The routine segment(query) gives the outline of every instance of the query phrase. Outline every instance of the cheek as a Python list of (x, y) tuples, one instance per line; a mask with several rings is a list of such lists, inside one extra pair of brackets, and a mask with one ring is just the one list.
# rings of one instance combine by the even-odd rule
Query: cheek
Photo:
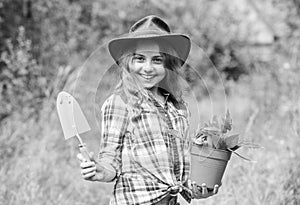
[(128, 70), (130, 73), (135, 72), (138, 70), (137, 65), (133, 63), (130, 63), (128, 67)]
[(162, 78), (166, 77), (167, 73), (166, 69), (164, 67), (159, 73), (162, 77)]

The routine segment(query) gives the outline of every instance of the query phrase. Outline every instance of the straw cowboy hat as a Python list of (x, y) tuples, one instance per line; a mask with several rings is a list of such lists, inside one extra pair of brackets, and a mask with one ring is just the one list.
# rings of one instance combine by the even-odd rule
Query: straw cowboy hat
[(169, 45), (175, 50), (178, 55), (177, 57), (182, 61), (183, 65), (189, 54), (191, 46), (190, 38), (187, 35), (175, 33), (171, 33), (169, 25), (159, 17), (152, 15), (143, 18), (138, 21), (130, 28), (129, 33), (123, 36), (114, 39), (109, 42), (108, 47), (110, 53), (113, 59), (118, 63), (118, 61), (123, 54), (129, 50), (127, 49), (131, 47), (139, 40), (144, 40), (150, 39), (156, 41), (159, 45), (163, 41)]

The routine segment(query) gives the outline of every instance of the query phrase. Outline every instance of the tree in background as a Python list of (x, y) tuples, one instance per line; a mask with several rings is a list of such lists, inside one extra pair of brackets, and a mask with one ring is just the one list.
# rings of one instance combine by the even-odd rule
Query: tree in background
[[(36, 1), (28, 0), (1, 0), (0, 5), (0, 52), (16, 52), (11, 47), (23, 47), (18, 40), (18, 29), (21, 25), (25, 30), (24, 38), (31, 42), (30, 49), (24, 50), (41, 70), (39, 76), (46, 81), (47, 86), (43, 88), (45, 94), (40, 96), (53, 96), (65, 85), (57, 83), (58, 77), (65, 79), (80, 66), (89, 55), (100, 45), (105, 43), (114, 36), (128, 32), (124, 30), (137, 19), (149, 14), (154, 14), (162, 16), (172, 25), (174, 31), (188, 33), (196, 44), (202, 48), (209, 58), (226, 80), (238, 81), (242, 75), (251, 75), (263, 67), (269, 68), (266, 72), (272, 72), (273, 78), (279, 78), (275, 71), (275, 67), (281, 67), (281, 61), (288, 61), (292, 51), (294, 65), (289, 66), (294, 67), (298, 64), (296, 54), (300, 46), (296, 39), (299, 28), (299, 5), (298, 1), (287, 2), (278, 0), (252, 1), (231, 1), (187, 0), (181, 1), (153, 0), (149, 1), (137, 0), (117, 1), (93, 0), (89, 1), (67, 0)], [(185, 76), (192, 88), (203, 89), (197, 93), (201, 96), (207, 94), (203, 86), (199, 86), (199, 79), (193, 77), (195, 72), (200, 73), (202, 77), (207, 79), (210, 92), (212, 92), (218, 78), (215, 73), (210, 71), (211, 65), (207, 62), (200, 62), (194, 66), (195, 70), (185, 69)], [(15, 92), (11, 92), (11, 96), (23, 98)], [(36, 70), (35, 66), (28, 64), (31, 70)], [(9, 66), (2, 66), (2, 70), (7, 70)], [(15, 109), (7, 109), (6, 115)], [(265, 12), (260, 11), (262, 7), (267, 8)], [(273, 59), (274, 55), (278, 59), (276, 63)], [(10, 39), (10, 46), (5, 42)], [(2, 65), (6, 64), (2, 60)]]

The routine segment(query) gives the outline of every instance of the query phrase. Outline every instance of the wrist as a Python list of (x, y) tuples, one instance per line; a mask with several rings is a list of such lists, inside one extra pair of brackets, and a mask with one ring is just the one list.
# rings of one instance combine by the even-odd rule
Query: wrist
[(99, 181), (104, 182), (110, 182), (114, 180), (116, 176), (116, 172), (114, 168), (108, 163), (102, 161), (99, 163), (97, 163), (96, 168), (96, 172), (101, 173), (102, 177), (100, 177)]

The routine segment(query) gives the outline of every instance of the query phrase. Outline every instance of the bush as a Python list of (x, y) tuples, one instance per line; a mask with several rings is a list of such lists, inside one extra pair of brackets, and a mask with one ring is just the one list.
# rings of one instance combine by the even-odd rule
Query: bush
[(1, 96), (0, 107), (0, 122), (7, 117), (17, 112), (21, 113), (25, 117), (29, 115), (37, 113), (42, 104), (43, 100), (46, 96), (46, 79), (43, 75), (41, 67), (32, 56), (31, 51), (31, 42), (25, 38), (25, 29), (20, 27), (15, 46), (9, 39), (6, 44), (7, 46), (6, 50), (1, 53), (0, 64), (0, 92)]

